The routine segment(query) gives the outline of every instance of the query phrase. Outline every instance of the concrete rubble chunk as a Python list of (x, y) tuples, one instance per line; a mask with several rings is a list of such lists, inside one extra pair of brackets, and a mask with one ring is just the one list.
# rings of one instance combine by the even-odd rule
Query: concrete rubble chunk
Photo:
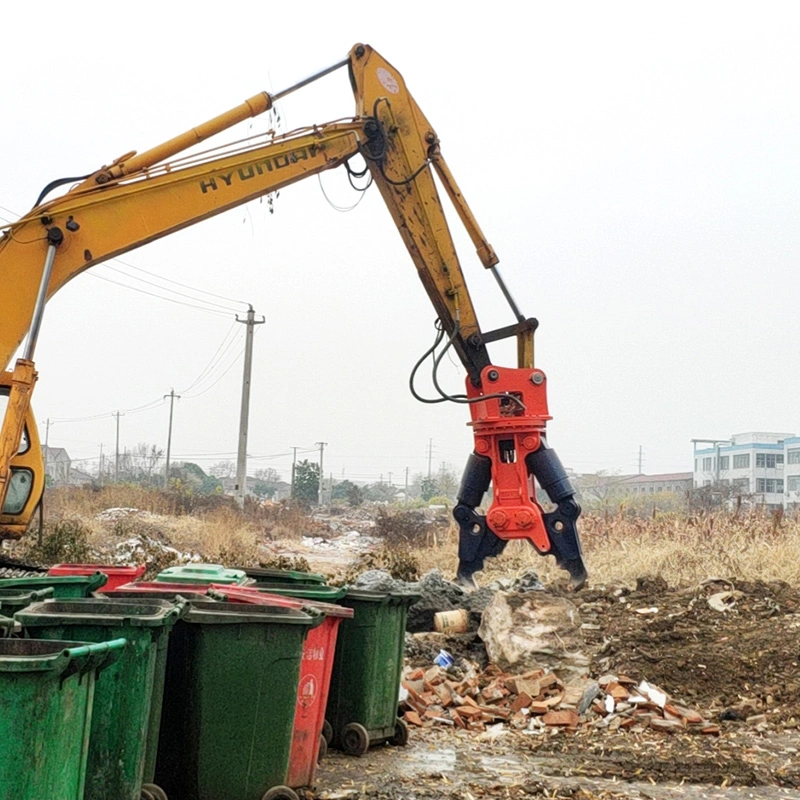
[(498, 591), (483, 612), (478, 634), (483, 641), (490, 660), (505, 670), (545, 667), (567, 677), (584, 675), (588, 670), (590, 658), (584, 649), (580, 628), (581, 621), (576, 606), (567, 599), (544, 592), (534, 592), (523, 595), (513, 595)]

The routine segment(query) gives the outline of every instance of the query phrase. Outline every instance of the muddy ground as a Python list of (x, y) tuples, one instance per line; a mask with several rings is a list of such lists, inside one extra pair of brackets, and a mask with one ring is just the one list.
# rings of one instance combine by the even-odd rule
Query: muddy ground
[[(333, 754), (322, 764), (316, 797), (386, 800), (442, 798), (590, 798), (800, 798), (800, 591), (782, 584), (712, 581), (697, 587), (670, 589), (659, 579), (642, 579), (634, 591), (612, 587), (587, 589), (574, 599), (580, 607), (586, 648), (593, 654), (592, 678), (611, 672), (649, 681), (719, 724), (720, 736), (615, 731), (584, 725), (575, 734), (549, 728), (542, 733), (504, 730), (498, 735), (471, 733), (444, 728), (414, 729), (408, 748), (376, 747), (360, 760)], [(710, 607), (708, 598), (731, 590), (730, 609), (721, 612)]]

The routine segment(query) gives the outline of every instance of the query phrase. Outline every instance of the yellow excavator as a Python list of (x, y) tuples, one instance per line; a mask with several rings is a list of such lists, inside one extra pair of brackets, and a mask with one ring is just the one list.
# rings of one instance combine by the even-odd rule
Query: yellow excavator
[[(44, 188), (31, 212), (0, 229), (0, 362), (0, 396), (5, 396), (5, 412), (0, 431), (0, 539), (23, 536), (42, 498), (45, 467), (30, 401), (37, 378), (33, 357), (47, 300), (68, 281), (97, 264), (224, 211), (326, 170), (342, 167), (351, 176), (376, 183), (438, 316), (436, 341), (425, 356), (432, 359), (436, 397), (423, 399), (414, 388), (415, 366), (410, 383), (413, 395), (424, 402), (456, 402), (469, 406), (476, 445), (464, 473), (454, 514), (460, 529), (458, 580), (471, 585), (486, 557), (498, 555), (510, 539), (528, 539), (542, 555), (553, 554), (577, 589), (587, 580), (576, 523), (580, 510), (564, 468), (546, 440), (546, 376), (534, 363), (534, 335), (538, 322), (521, 314), (497, 269), (498, 258), (480, 229), (443, 158), (437, 134), (407, 90), (399, 72), (368, 45), (357, 44), (347, 58), (277, 93), (259, 93), (236, 107), (144, 153), (129, 152), (86, 176), (56, 180)], [(244, 120), (270, 110), (279, 99), (344, 66), (348, 71), (357, 106), (352, 118), (246, 140), (199, 153), (192, 147)], [(515, 317), (507, 327), (487, 332), (480, 329), (433, 177), (438, 178), (474, 244), (481, 263), (492, 272)], [(437, 380), (438, 364), (450, 347), (457, 353), (467, 372), (465, 393), (452, 395), (444, 391)], [(486, 345), (509, 336), (517, 339), (518, 362), (515, 368), (494, 366)], [(549, 496), (554, 508), (546, 513), (536, 498), (536, 482)], [(484, 515), (478, 509), (491, 485), (493, 501)], [(25, 339), (22, 354), (10, 369), (10, 362)], [(64, 185), (69, 190), (50, 200), (49, 195)]]

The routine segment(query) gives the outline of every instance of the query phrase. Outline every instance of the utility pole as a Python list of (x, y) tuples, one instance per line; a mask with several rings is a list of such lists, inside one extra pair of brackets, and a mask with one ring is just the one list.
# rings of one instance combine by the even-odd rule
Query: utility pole
[(45, 450), (45, 481), (48, 473), (49, 459), (50, 454), (49, 451), (49, 429), (51, 424), (49, 418), (47, 418), (46, 423)]
[(643, 454), (642, 445), (639, 446), (638, 461), (638, 474), (642, 476), (642, 466)]
[(241, 403), (236, 482), (235, 489), (237, 505), (243, 509), (246, 492), (247, 470), (247, 439), (248, 429), (252, 358), (254, 330), (255, 325), (265, 323), (265, 318), (256, 321), (253, 306), (249, 305), (246, 319), (240, 319), (237, 314), (235, 321), (246, 324), (246, 340)]
[(409, 467), (405, 467), (405, 499), (408, 500), (409, 475)]
[(116, 417), (116, 440), (115, 457), (114, 478), (114, 482), (117, 483), (119, 479), (119, 461), (120, 457), (119, 446), (119, 419), (122, 414), (118, 410), (116, 413), (111, 415)]
[(103, 445), (101, 442), (100, 446), (99, 465), (99, 482), (102, 487), (105, 483), (104, 478), (104, 464)]
[(171, 389), (170, 395), (164, 395), (164, 398), (170, 397), (170, 406), (169, 421), (168, 436), (166, 456), (165, 481), (165, 489), (168, 488), (170, 463), (171, 443), (173, 416), (174, 399), (176, 398), (180, 399), (180, 396), (175, 394), (174, 389)]
[(430, 438), (428, 448), (428, 467), (427, 476), (430, 480), (431, 476), (432, 454), (432, 438)]
[(394, 474), (390, 471), (389, 473), (388, 471), (388, 484), (391, 488), (392, 484), (392, 474)]
[(324, 447), (328, 444), (325, 442), (317, 442), (315, 443), (319, 448), (320, 453), (319, 460), (319, 467), (320, 465), (319, 476), (320, 474), (318, 489), (318, 496), (317, 500), (318, 504), (322, 504), (323, 486), (323, 478), (324, 474), (323, 469), (323, 463)]
[(295, 495), (295, 480), (297, 453), (298, 447), (292, 447), (293, 453), (293, 460), (292, 464), (291, 477), (290, 498), (293, 498)]

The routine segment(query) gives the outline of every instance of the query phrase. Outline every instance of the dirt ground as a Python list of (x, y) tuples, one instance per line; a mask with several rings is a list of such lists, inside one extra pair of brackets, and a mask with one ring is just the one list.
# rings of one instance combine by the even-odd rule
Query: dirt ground
[[(611, 587), (590, 588), (574, 598), (580, 608), (586, 647), (593, 655), (592, 678), (611, 672), (648, 681), (720, 725), (720, 736), (616, 731), (585, 725), (574, 734), (550, 728), (541, 733), (504, 730), (498, 735), (470, 733), (446, 728), (414, 729), (408, 748), (376, 747), (360, 760), (333, 754), (321, 766), (316, 797), (323, 799), (420, 800), (427, 798), (573, 798), (577, 800), (596, 798), (800, 798), (800, 591), (784, 584), (711, 581), (696, 587), (671, 590), (661, 579), (642, 579), (635, 590)], [(708, 599), (722, 592), (734, 592), (724, 598), (731, 606), (723, 611), (712, 609)]]

